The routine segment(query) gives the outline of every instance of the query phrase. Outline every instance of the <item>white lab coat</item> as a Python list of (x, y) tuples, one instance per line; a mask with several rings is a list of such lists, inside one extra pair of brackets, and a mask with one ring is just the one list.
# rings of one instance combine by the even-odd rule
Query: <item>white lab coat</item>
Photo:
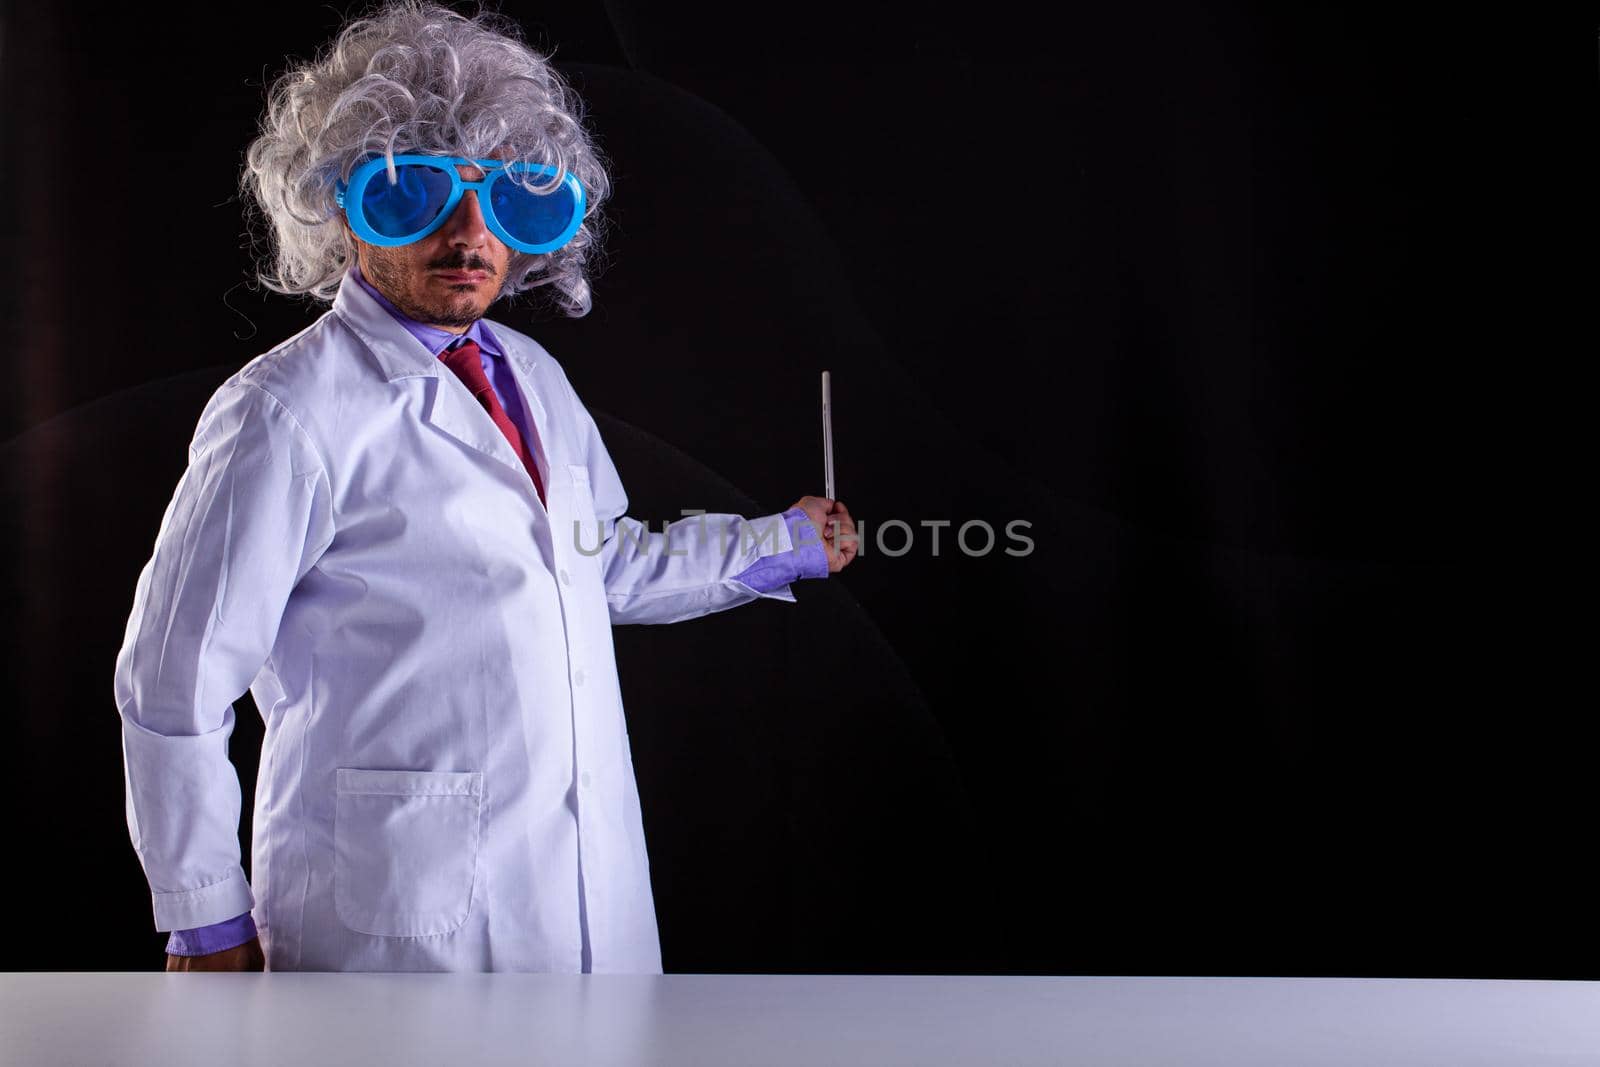
[[(780, 516), (680, 518), (666, 535), (624, 516), (628, 498), (594, 423), (557, 362), (537, 341), (494, 321), (534, 426), (548, 512), (508, 442), (462, 383), (351, 279), (328, 312), (294, 338), (251, 361), (221, 385), (204, 408), (151, 558), (141, 572), (116, 669), (130, 835), (151, 886), (156, 930), (194, 928), (252, 910), (270, 970), (411, 971), (662, 972), (648, 859), (610, 632), (612, 623), (674, 623), (767, 597), (794, 602), (788, 586), (762, 594), (731, 576), (794, 543)], [(227, 753), (235, 700), (248, 687), (266, 724), (253, 817), (253, 892), (240, 863), (237, 834), (242, 790)]]

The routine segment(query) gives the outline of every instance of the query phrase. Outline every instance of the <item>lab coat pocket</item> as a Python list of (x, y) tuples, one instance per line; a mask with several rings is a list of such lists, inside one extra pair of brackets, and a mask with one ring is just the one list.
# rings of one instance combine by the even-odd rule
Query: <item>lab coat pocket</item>
[(455, 930), (464, 923), (471, 905), (479, 851), (482, 773), (337, 768), (334, 831), (334, 898), (339, 919), (348, 927), (363, 933), (391, 937), (439, 935)]
[(578, 558), (590, 560), (593, 566), (598, 567), (598, 549), (605, 535), (596, 518), (593, 495), (587, 468), (580, 464), (568, 464), (569, 478), (569, 503), (568, 530), (571, 536), (568, 543)]

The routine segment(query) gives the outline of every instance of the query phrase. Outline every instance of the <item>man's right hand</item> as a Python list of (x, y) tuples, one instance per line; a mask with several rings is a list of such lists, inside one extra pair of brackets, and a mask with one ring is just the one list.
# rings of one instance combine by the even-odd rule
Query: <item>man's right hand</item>
[(238, 946), (209, 954), (194, 956), (183, 956), (168, 954), (165, 971), (265, 971), (264, 955), (257, 936)]

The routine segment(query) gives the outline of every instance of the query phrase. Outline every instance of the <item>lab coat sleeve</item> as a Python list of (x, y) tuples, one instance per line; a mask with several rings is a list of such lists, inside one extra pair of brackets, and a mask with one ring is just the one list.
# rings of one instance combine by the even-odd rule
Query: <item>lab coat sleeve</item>
[(686, 620), (765, 598), (793, 603), (796, 599), (788, 583), (763, 591), (735, 578), (763, 557), (791, 552), (796, 545), (782, 512), (748, 519), (729, 513), (690, 514), (653, 530), (641, 521), (626, 516), (627, 495), (594, 421), (568, 385), (569, 395), (580, 430), (599, 532), (589, 531), (582, 550), (599, 558), (612, 623), (661, 624)]
[(238, 833), (242, 790), (227, 749), (234, 722), (233, 701), (247, 690), (270, 653), (289, 594), (330, 542), (333, 534), (329, 481), (314, 447), (294, 415), (262, 387), (235, 377), (216, 390), (201, 415), (190, 449), (190, 461), (162, 518), (152, 556), (141, 571), (115, 670), (115, 697), (122, 722), (126, 819), (134, 847), (150, 885), (157, 931), (199, 928), (249, 911), (256, 903), (241, 866)]

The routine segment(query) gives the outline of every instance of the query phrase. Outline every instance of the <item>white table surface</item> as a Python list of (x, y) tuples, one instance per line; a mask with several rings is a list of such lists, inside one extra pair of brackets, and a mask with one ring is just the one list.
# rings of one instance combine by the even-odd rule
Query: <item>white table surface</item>
[(583, 975), (495, 974), (175, 973), (153, 972), (9, 972), (0, 974), (0, 1062), (7, 1064), (429, 1064), (587, 1064), (732, 1065), (937, 1064), (1253, 1065), (1450, 1065), (1600, 1064), (1600, 982), (1275, 978), (799, 975)]

